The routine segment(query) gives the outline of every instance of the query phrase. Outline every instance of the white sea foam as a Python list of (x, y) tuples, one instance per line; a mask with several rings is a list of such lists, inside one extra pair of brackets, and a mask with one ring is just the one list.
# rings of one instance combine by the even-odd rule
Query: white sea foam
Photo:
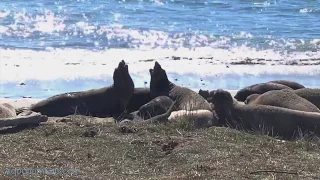
[(313, 12), (313, 10), (305, 8), (301, 9), (298, 11), (301, 13), (308, 13)]
[[(155, 49), (151, 51), (119, 49), (113, 49), (101, 51), (96, 51), (69, 49), (51, 49), (47, 51), (19, 50), (10, 50), (0, 49), (0, 75), (1, 83), (12, 82), (19, 82), (27, 80), (37, 80), (42, 81), (60, 79), (68, 80), (86, 78), (100, 79), (107, 78), (111, 78), (114, 70), (120, 60), (124, 59), (129, 65), (131, 75), (140, 79), (141, 82), (150, 80), (148, 70), (153, 67), (154, 61), (158, 61), (168, 73), (179, 79), (186, 83), (190, 83), (188, 79), (182, 77), (203, 77), (208, 78), (212, 77), (241, 76), (285, 75), (300, 76), (320, 76), (320, 65), (316, 65), (320, 57), (320, 52), (315, 52), (287, 54), (277, 53), (270, 50), (260, 51), (243, 47), (239, 47), (230, 50), (206, 48), (196, 48), (192, 50), (184, 48), (177, 50)], [(245, 61), (248, 57), (260, 60), (256, 62), (263, 62), (265, 65), (233, 65), (234, 62)], [(281, 65), (294, 61), (301, 63), (315, 63), (315, 65), (301, 66), (297, 66)], [(303, 58), (303, 61), (298, 61)]]
[(0, 14), (0, 18), (4, 18), (8, 16), (10, 13), (11, 12), (7, 10), (5, 11), (1, 11)]

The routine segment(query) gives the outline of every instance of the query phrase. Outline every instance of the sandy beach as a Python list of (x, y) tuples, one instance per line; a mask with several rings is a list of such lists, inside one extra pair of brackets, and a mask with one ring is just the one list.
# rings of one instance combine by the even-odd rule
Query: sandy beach
[(0, 98), (0, 103), (6, 103), (10, 104), (14, 107), (16, 108), (27, 107), (31, 106), (31, 105), (36, 103), (42, 100), (42, 99), (26, 98), (15, 99), (5, 98)]

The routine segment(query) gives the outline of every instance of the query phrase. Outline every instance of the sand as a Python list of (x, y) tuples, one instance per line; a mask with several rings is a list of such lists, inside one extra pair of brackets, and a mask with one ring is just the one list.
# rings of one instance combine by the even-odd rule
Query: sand
[(11, 105), (16, 108), (26, 107), (30, 107), (31, 105), (36, 103), (42, 100), (42, 99), (26, 98), (15, 99), (5, 98), (0, 98), (0, 103), (7, 103)]

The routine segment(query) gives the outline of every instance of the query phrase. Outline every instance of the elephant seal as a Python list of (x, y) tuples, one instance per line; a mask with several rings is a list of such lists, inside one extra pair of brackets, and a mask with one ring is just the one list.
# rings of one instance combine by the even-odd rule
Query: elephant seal
[(209, 90), (204, 90), (200, 89), (198, 93), (200, 95), (205, 99), (209, 98)]
[[(124, 114), (123, 118), (126, 119), (135, 121), (149, 119), (153, 117), (164, 113), (167, 112), (173, 101), (168, 97), (166, 96), (158, 96), (140, 107), (138, 110), (130, 113)], [(175, 106), (173, 110), (177, 109), (176, 108)]]
[(30, 107), (31, 111), (39, 112), (44, 115), (55, 117), (61, 117), (74, 114), (87, 115), (98, 117), (118, 116), (122, 114), (130, 100), (134, 90), (134, 85), (132, 80), (129, 74), (128, 67), (123, 60), (122, 60), (114, 71), (113, 78), (114, 84), (110, 86), (98, 89), (94, 89), (86, 91), (75, 92), (60, 94), (49, 98), (38, 103)]
[(202, 109), (212, 111), (210, 104), (202, 97), (197, 93), (190, 89), (176, 85), (168, 80), (168, 78), (165, 70), (161, 68), (160, 64), (156, 61), (154, 67), (154, 68), (149, 70), (151, 76), (150, 87), (150, 91), (152, 96), (154, 97), (163, 96), (167, 96), (171, 98), (172, 100), (177, 101), (177, 109), (175, 110), (197, 110)]
[(302, 89), (294, 90), (293, 92), (299, 96), (305, 99), (306, 99), (312, 103), (320, 109), (320, 89), (313, 89), (309, 88), (306, 88)]
[(139, 108), (138, 115), (139, 116), (143, 119), (148, 119), (157, 115), (164, 114), (169, 108), (173, 102), (169, 97), (165, 96), (158, 96)]
[(151, 118), (144, 120), (143, 119), (138, 117), (133, 120), (125, 119), (123, 120), (119, 123), (120, 125), (125, 124), (131, 124), (136, 123), (134, 124), (140, 125), (156, 123), (164, 123), (168, 122), (168, 119), (172, 112), (174, 111), (176, 104), (177, 101), (173, 101), (169, 108), (168, 109), (164, 114), (157, 115)]
[(215, 90), (210, 91), (208, 90), (204, 90), (200, 89), (198, 93), (200, 95), (210, 103), (211, 101), (211, 96), (214, 94)]
[(139, 108), (152, 100), (151, 93), (149, 88), (135, 88), (132, 96), (126, 109), (127, 113), (131, 113), (135, 111), (139, 110)]
[(249, 96), (245, 102), (246, 104), (251, 105), (267, 105), (286, 108), (290, 109), (303, 111), (310, 112), (316, 112), (320, 113), (320, 110), (313, 104), (307, 100), (299, 96), (290, 90), (283, 89), (285, 90), (275, 90), (269, 91), (260, 95), (256, 94), (253, 94)]
[(169, 117), (168, 120), (171, 121), (189, 121), (192, 125), (192, 127), (199, 128), (215, 126), (217, 125), (217, 119), (213, 114), (211, 111), (205, 110), (198, 110), (192, 111), (180, 110), (178, 111), (173, 111)]
[(271, 90), (292, 89), (291, 90), (293, 89), (289, 87), (281, 84), (275, 83), (258, 83), (260, 84), (255, 84), (244, 88), (238, 91), (234, 97), (236, 99), (239, 101), (244, 102), (249, 95), (254, 94), (262, 94)]
[[(170, 101), (172, 102), (170, 106), (165, 113), (157, 115), (145, 120), (139, 117), (136, 117), (132, 120), (126, 119), (120, 122), (120, 124), (132, 124), (134, 123), (138, 125), (141, 125), (153, 123), (163, 123), (179, 121), (188, 121), (192, 123), (192, 127), (198, 128), (209, 127), (215, 125), (217, 125), (217, 120), (216, 116), (214, 116), (212, 112), (208, 110), (198, 110), (190, 111), (182, 110), (174, 111), (175, 108), (176, 110), (176, 102), (178, 101)], [(160, 96), (162, 98), (167, 96)]]
[(237, 101), (233, 99), (230, 93), (219, 88), (212, 97), (214, 102), (215, 108), (219, 121), (223, 121), (227, 124), (232, 127), (239, 127), (239, 125), (246, 130), (262, 130), (270, 135), (274, 136), (278, 135), (286, 139), (290, 139), (297, 134), (297, 130), (301, 129), (302, 132), (307, 131), (314, 131), (319, 134), (320, 130), (320, 113), (311, 112), (307, 112), (278, 107), (263, 105), (257, 105), (253, 106), (247, 105), (240, 105)]
[(16, 115), (16, 113), (15, 108), (11, 105), (7, 103), (4, 103), (0, 104), (0, 118), (6, 118), (15, 117)]
[(36, 125), (42, 122), (44, 122), (48, 120), (48, 117), (39, 113), (33, 112), (27, 109), (23, 110), (21, 108), (21, 112), (18, 114), (13, 106), (7, 103), (3, 103), (1, 104), (0, 105), (0, 127), (15, 126), (32, 125)]
[(267, 83), (275, 83), (284, 85), (289, 87), (293, 89), (293, 90), (305, 88), (304, 86), (298, 83), (293, 81), (283, 80), (273, 80), (275, 81), (270, 81)]
[(249, 104), (257, 99), (260, 95), (261, 94), (250, 94), (252, 95), (248, 96), (244, 102), (244, 104)]

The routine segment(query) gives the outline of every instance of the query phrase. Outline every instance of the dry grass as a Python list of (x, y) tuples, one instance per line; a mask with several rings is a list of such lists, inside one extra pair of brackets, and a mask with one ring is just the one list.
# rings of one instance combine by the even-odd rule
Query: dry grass
[[(189, 128), (187, 124), (149, 125), (144, 127), (126, 126), (121, 127), (108, 123), (95, 123), (92, 118), (81, 116), (76, 116), (59, 124), (48, 124), (33, 128), (29, 128), (16, 132), (12, 129), (1, 130), (0, 164), (2, 171), (0, 179), (45, 179), (140, 179), (316, 179), (320, 177), (320, 144), (318, 139), (314, 140), (283, 141), (257, 134), (249, 134), (227, 128), (213, 127), (205, 129), (196, 130)], [(43, 174), (23, 175), (5, 175), (5, 169), (27, 169), (48, 168), (79, 169), (78, 174), (70, 175), (47, 175)], [(270, 170), (273, 172), (259, 172), (259, 170)]]

